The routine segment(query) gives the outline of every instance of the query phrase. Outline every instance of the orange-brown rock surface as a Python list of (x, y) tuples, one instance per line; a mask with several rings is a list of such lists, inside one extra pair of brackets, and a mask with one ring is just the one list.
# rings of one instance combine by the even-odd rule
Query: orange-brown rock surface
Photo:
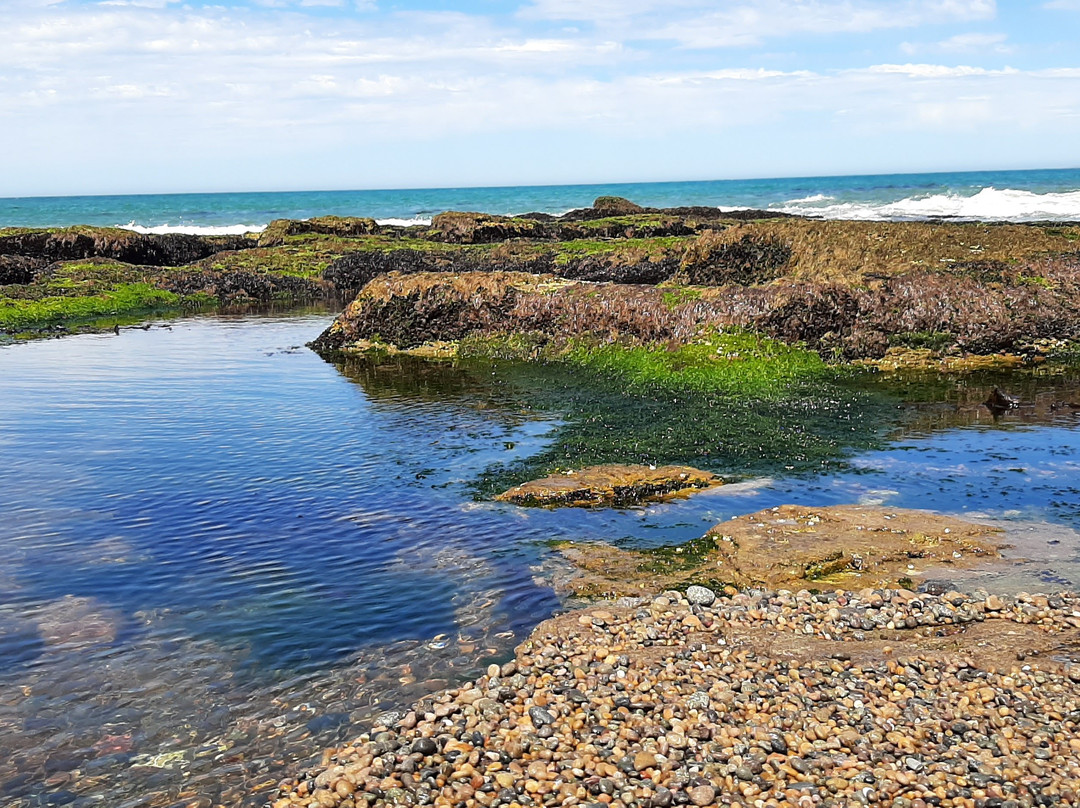
[(715, 474), (684, 466), (655, 466), (607, 464), (550, 476), (514, 487), (496, 496), (496, 500), (531, 506), (567, 506), (624, 505), (682, 495), (723, 483)]
[(742, 588), (760, 586), (775, 589), (896, 586), (918, 578), (928, 571), (946, 568), (969, 568), (1000, 557), (1000, 529), (927, 512), (866, 506), (836, 506), (820, 508), (787, 505), (721, 522), (700, 539), (677, 547), (648, 551), (623, 550), (603, 544), (567, 544), (560, 549), (581, 573), (570, 582), (570, 588), (580, 595), (639, 595), (696, 583)]

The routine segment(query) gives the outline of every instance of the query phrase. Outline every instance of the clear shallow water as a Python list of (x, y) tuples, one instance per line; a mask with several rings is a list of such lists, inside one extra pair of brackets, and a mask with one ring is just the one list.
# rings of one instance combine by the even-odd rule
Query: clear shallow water
[(365, 216), (396, 224), (429, 222), (432, 216), (446, 210), (472, 210), (509, 215), (534, 211), (558, 214), (589, 205), (600, 195), (620, 195), (646, 206), (663, 207), (693, 205), (764, 209), (831, 218), (874, 219), (922, 219), (942, 216), (994, 220), (1080, 220), (1080, 169), (1000, 171), (592, 185), (356, 191), (334, 191), (13, 198), (0, 199), (0, 226), (46, 227), (81, 224), (131, 227), (147, 232), (237, 233), (260, 229), (275, 218), (301, 219), (324, 215)]
[(261, 805), (276, 781), (383, 710), (465, 677), (509, 653), (533, 625), (560, 607), (549, 577), (558, 570), (544, 542), (562, 539), (658, 544), (694, 538), (721, 519), (787, 502), (814, 504), (879, 502), (1005, 519), (1021, 542), (1015, 552), (1033, 561), (1009, 578), (983, 583), (1046, 589), (1080, 585), (1075, 529), (1080, 529), (1080, 417), (1056, 402), (1080, 402), (1078, 388), (1053, 379), (1029, 381), (1016, 390), (1031, 404), (995, 422), (971, 390), (901, 414), (887, 448), (854, 456), (850, 469), (821, 476), (778, 477), (725, 487), (678, 503), (621, 511), (527, 510), (473, 501), (471, 484), (484, 469), (543, 449), (559, 422), (520, 407), (519, 395), (491, 373), (421, 365), (402, 375), (399, 367), (349, 363), (346, 372), (301, 347), (328, 323), (328, 316), (203, 318), (111, 335), (87, 335), (0, 348), (0, 597), (0, 804), (169, 805), (181, 801)]

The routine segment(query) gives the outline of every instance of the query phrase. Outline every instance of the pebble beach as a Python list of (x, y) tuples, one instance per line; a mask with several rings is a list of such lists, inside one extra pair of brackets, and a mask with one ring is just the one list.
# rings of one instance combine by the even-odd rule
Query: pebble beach
[(476, 680), (420, 700), (410, 709), (386, 713), (351, 744), (324, 752), (321, 766), (282, 784), (272, 808), (358, 808), (387, 805), (484, 806), (611, 806), (615, 808), (667, 808), (671, 806), (848, 806), (1003, 808), (1076, 804), (1080, 796), (1080, 666), (1072, 663), (1080, 647), (1080, 595), (1005, 595), (951, 591), (930, 582), (923, 592), (881, 589), (833, 592), (689, 589), (648, 598), (623, 598), (564, 614), (540, 624), (510, 659)]

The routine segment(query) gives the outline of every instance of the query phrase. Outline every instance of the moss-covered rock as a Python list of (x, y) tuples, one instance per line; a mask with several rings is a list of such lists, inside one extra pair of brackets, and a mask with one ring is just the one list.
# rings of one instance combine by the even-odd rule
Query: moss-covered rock
[(602, 196), (595, 199), (592, 206), (593, 210), (604, 216), (623, 216), (642, 213), (646, 210), (643, 207), (622, 197), (614, 196)]
[(509, 324), (518, 297), (523, 294), (540, 295), (559, 284), (552, 277), (513, 272), (425, 273), (405, 275), (396, 272), (373, 279), (338, 318), (312, 345), (317, 349), (327, 351), (342, 350), (359, 341), (384, 342), (399, 348), (411, 348), (433, 341), (455, 341), (475, 332), (491, 330)]
[(301, 302), (326, 298), (327, 290), (322, 281), (266, 272), (220, 271), (191, 267), (174, 268), (137, 266), (100, 258), (93, 258), (81, 261), (56, 262), (37, 272), (28, 284), (0, 286), (0, 332), (21, 333), (58, 327), (94, 329), (95, 321), (110, 328), (115, 317), (180, 310), (185, 307), (242, 303), (282, 301)]
[[(1018, 276), (987, 284), (963, 274), (920, 270), (880, 278), (875, 284), (858, 287), (836, 281), (798, 282), (782, 279), (761, 285), (730, 284), (718, 287), (653, 287), (620, 283), (560, 283), (522, 282), (522, 273), (469, 271), (470, 265), (455, 265), (452, 272), (425, 271), (431, 264), (421, 261), (419, 275), (384, 274), (372, 281), (375, 299), (365, 287), (339, 321), (339, 334), (367, 340), (379, 335), (401, 347), (412, 347), (429, 340), (452, 341), (471, 334), (541, 333), (556, 341), (584, 337), (603, 343), (626, 341), (676, 350), (697, 343), (711, 330), (742, 326), (792, 343), (803, 342), (827, 355), (850, 359), (882, 357), (897, 334), (930, 333), (949, 336), (938, 350), (983, 354), (1020, 352), (1038, 339), (1080, 341), (1080, 257), (1064, 256), (1019, 268)], [(625, 267), (600, 266), (608, 278), (620, 269), (655, 268), (660, 278), (671, 265), (651, 262)], [(1035, 271), (1048, 280), (1047, 285), (1024, 283), (1021, 277)], [(553, 267), (561, 276), (588, 265), (584, 263)], [(433, 301), (456, 299), (464, 305), (432, 308)], [(472, 287), (462, 298), (460, 284)], [(674, 294), (689, 288), (690, 294)]]
[(780, 240), (747, 233), (734, 237), (727, 231), (710, 231), (689, 244), (683, 255), (680, 278), (685, 284), (705, 286), (721, 286), (731, 284), (741, 284), (745, 285), (770, 281), (780, 276), (791, 259), (792, 251), (790, 244)]
[(485, 244), (513, 239), (546, 238), (548, 234), (543, 224), (530, 219), (505, 217), (481, 213), (452, 211), (439, 214), (433, 218), (432, 225), (434, 233), (443, 241), (459, 244)]
[(180, 234), (143, 234), (118, 228), (73, 227), (61, 229), (0, 231), (0, 255), (15, 256), (52, 262), (100, 257), (131, 264), (161, 266), (179, 266), (191, 263), (223, 250), (236, 250), (254, 246), (256, 242), (243, 236), (207, 236)]
[(280, 219), (272, 221), (260, 235), (258, 241), (259, 247), (272, 247), (282, 245), (290, 237), (308, 234), (316, 234), (352, 238), (379, 233), (380, 228), (374, 219), (357, 217), (324, 216), (303, 220)]

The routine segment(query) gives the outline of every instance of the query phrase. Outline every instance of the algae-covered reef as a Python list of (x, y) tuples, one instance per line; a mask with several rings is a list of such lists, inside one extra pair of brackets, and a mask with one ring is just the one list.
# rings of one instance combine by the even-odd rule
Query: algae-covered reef
[[(0, 229), (0, 329), (8, 331), (47, 325), (66, 325), (92, 311), (240, 300), (304, 300), (328, 294), (360, 301), (319, 344), (333, 350), (365, 338), (405, 347), (505, 329), (516, 334), (529, 329), (552, 335), (606, 335), (623, 326), (640, 339), (689, 341), (703, 327), (736, 325), (848, 358), (879, 358), (892, 346), (979, 353), (1027, 350), (1037, 339), (1070, 340), (1077, 338), (1080, 228), (1073, 226), (819, 221), (759, 211), (724, 212), (706, 207), (647, 209), (623, 199), (603, 197), (592, 206), (557, 216), (535, 213), (512, 217), (447, 211), (425, 226), (383, 226), (369, 218), (332, 216), (272, 222), (262, 233), (242, 236), (145, 235), (113, 228)], [(548, 279), (523, 285), (519, 273)], [(381, 286), (367, 290), (369, 282), (386, 275)], [(490, 282), (475, 281), (477, 274), (493, 274)], [(80, 267), (71, 283), (71, 261)], [(404, 313), (406, 324), (389, 325)]]
[(31, 336), (42, 333), (63, 333), (74, 328), (111, 326), (119, 318), (219, 304), (280, 301), (309, 301), (325, 297), (330, 290), (321, 280), (277, 271), (272, 267), (240, 264), (230, 258), (250, 252), (257, 242), (244, 236), (212, 237), (180, 234), (144, 235), (121, 229), (76, 227), (57, 230), (0, 230), (0, 331)]
[(343, 294), (323, 272), (335, 259), (369, 244), (380, 229), (372, 220), (337, 217), (324, 217), (306, 221), (274, 221), (261, 235), (211, 236), (176, 234), (142, 234), (124, 229), (81, 226), (43, 229), (15, 228), (0, 229), (0, 331), (28, 336), (62, 333), (75, 329), (111, 327), (120, 318), (137, 318), (151, 313), (243, 303), (303, 303), (327, 299), (340, 300)]
[(890, 348), (905, 347), (978, 354), (1032, 352), (1039, 341), (1068, 341), (1080, 338), (1080, 229), (1014, 225), (840, 222), (788, 219), (714, 223), (712, 228), (692, 238), (614, 239), (597, 243), (520, 241), (495, 247), (351, 254), (327, 269), (342, 285), (361, 289), (355, 301), (319, 344), (331, 350), (372, 339), (409, 350), (430, 341), (503, 333), (531, 333), (553, 341), (568, 337), (621, 338), (689, 344), (705, 329), (739, 326), (848, 359), (883, 357)]
[(1035, 365), (1070, 354), (1080, 336), (1080, 227), (980, 223), (823, 221), (750, 212), (738, 216), (705, 209), (644, 210), (625, 200), (600, 199), (594, 207), (556, 217), (529, 214), (513, 218), (474, 213), (443, 213), (428, 227), (405, 228), (392, 237), (384, 228), (326, 267), (323, 277), (356, 297), (312, 346), (329, 356), (376, 352), (495, 364), (499, 373), (522, 361), (551, 381), (530, 387), (530, 404), (564, 416), (555, 439), (537, 455), (488, 470), (479, 486), (486, 497), (539, 477), (602, 464), (690, 465), (723, 475), (820, 469), (854, 450), (873, 446), (895, 419), (881, 416), (898, 402), (883, 386), (880, 395), (849, 383), (872, 370), (916, 361), (927, 368)]

